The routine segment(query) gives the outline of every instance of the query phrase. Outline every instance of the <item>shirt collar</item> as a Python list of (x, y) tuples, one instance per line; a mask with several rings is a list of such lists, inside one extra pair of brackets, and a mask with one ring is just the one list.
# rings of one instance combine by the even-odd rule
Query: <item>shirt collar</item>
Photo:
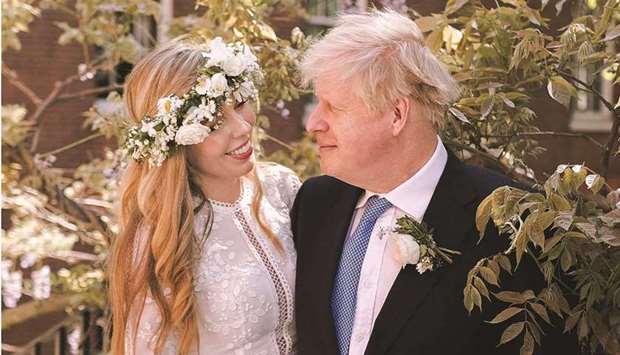
[(445, 148), (439, 136), (437, 136), (437, 144), (433, 154), (423, 167), (407, 180), (389, 192), (381, 194), (366, 190), (356, 205), (356, 209), (364, 207), (369, 198), (373, 196), (384, 197), (393, 205), (413, 217), (422, 218), (431, 199), (436, 186), (446, 165), (448, 156)]

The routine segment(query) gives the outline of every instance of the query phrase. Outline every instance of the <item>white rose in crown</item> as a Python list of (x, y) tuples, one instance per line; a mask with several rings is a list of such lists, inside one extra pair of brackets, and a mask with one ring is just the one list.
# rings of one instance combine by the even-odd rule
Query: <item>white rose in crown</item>
[(165, 97), (158, 100), (158, 104), (157, 105), (159, 114), (164, 115), (170, 114), (171, 113), (180, 107), (183, 103), (183, 101), (173, 96), (168, 96), (170, 97)]
[(196, 92), (200, 95), (206, 95), (211, 89), (211, 80), (206, 76), (202, 76), (197, 80), (197, 84), (195, 88)]
[(237, 76), (241, 74), (245, 69), (245, 62), (238, 56), (235, 55), (228, 57), (226, 61), (223, 63), (222, 67), (226, 74), (232, 76)]
[(200, 143), (206, 139), (209, 134), (211, 130), (207, 127), (201, 124), (189, 124), (181, 127), (177, 132), (175, 138), (176, 143), (183, 145), (191, 145)]
[(403, 268), (408, 264), (417, 264), (419, 260), (420, 256), (420, 246), (410, 235), (406, 234), (394, 233), (393, 236), (396, 248), (395, 249), (394, 257), (397, 263)]
[(217, 96), (221, 95), (228, 89), (228, 85), (227, 80), (224, 74), (222, 73), (218, 73), (214, 75), (213, 75), (211, 79), (211, 90), (213, 94), (213, 95)]

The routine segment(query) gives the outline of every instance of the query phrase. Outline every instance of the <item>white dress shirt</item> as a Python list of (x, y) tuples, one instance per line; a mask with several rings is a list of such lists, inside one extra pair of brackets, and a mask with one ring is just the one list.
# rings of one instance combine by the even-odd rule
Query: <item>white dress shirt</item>
[(397, 218), (407, 215), (421, 222), (447, 161), (447, 152), (439, 137), (437, 137), (437, 146), (431, 158), (419, 171), (403, 183), (388, 193), (382, 194), (375, 193), (367, 190), (361, 197), (357, 204), (347, 238), (355, 231), (369, 198), (375, 195), (386, 198), (393, 206), (378, 218), (372, 232), (362, 266), (360, 276), (357, 293), (357, 301), (354, 322), (349, 350), (349, 355), (363, 355), (369, 341), (375, 321), (401, 268), (395, 260), (394, 255), (396, 249), (393, 241), (389, 236), (395, 227)]

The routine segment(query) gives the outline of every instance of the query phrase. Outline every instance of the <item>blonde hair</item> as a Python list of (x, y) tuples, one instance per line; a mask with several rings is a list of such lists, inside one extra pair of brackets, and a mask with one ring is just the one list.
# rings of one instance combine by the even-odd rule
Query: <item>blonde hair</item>
[(458, 98), (458, 89), (455, 81), (446, 69), (425, 45), (422, 33), (412, 20), (392, 10), (374, 10), (368, 13), (340, 14), (336, 25), (320, 40), (311, 45), (304, 56), (301, 67), (303, 85), (307, 86), (321, 76), (326, 75), (342, 82), (351, 81), (348, 86), (361, 98), (371, 112), (382, 112), (398, 98), (409, 97), (428, 108), (433, 122), (436, 126), (441, 127), (443, 114), (447, 106)]
[[(179, 354), (186, 354), (198, 346), (198, 333), (195, 296), (193, 292), (193, 263), (204, 241), (198, 239), (193, 230), (194, 213), (194, 196), (198, 195), (208, 204), (200, 189), (196, 172), (188, 162), (186, 148), (181, 146), (159, 167), (149, 167), (147, 163), (129, 162), (121, 183), (120, 208), (120, 233), (112, 243), (107, 265), (107, 274), (109, 282), (108, 298), (111, 308), (110, 326), (112, 331), (110, 345), (111, 354), (123, 354), (125, 350), (125, 335), (128, 328), (136, 331), (138, 327), (129, 327), (130, 315), (136, 313), (135, 323), (139, 321), (147, 294), (153, 298), (158, 308), (161, 319), (156, 338), (155, 353), (160, 352), (167, 336), (174, 332), (179, 334)], [(202, 46), (189, 42), (186, 37), (172, 41), (147, 55), (138, 62), (126, 80), (124, 98), (129, 117), (135, 122), (155, 112), (158, 99), (173, 94), (181, 96), (193, 86), (197, 78), (196, 69), (203, 63)], [(281, 252), (282, 246), (273, 232), (269, 229), (260, 212), (260, 202), (264, 191), (254, 170), (250, 177), (256, 187), (252, 205), (252, 210), (262, 230)], [(164, 289), (169, 289), (171, 294), (164, 296)]]

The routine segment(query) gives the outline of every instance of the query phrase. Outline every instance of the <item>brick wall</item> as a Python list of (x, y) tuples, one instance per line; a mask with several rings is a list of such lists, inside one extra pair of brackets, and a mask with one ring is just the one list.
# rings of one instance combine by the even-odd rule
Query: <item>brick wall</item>
[[(10, 51), (3, 55), (4, 63), (17, 72), (21, 79), (25, 83), (43, 100), (52, 90), (56, 81), (64, 79), (76, 73), (79, 64), (83, 62), (80, 46), (74, 44), (61, 46), (56, 42), (61, 30), (53, 24), (57, 21), (71, 22), (66, 16), (54, 11), (44, 11), (41, 18), (36, 19), (30, 26), (30, 32), (19, 35), (23, 45), (21, 51)], [(37, 152), (46, 152), (55, 149), (91, 134), (90, 130), (82, 128), (83, 119), (82, 115), (92, 104), (93, 96), (82, 99), (75, 99), (58, 102), (50, 106), (40, 118), (41, 134)], [(57, 165), (63, 167), (74, 167), (80, 163), (100, 154), (104, 141), (100, 138), (58, 155)], [(2, 104), (25, 104), (30, 115), (33, 111), (33, 106), (26, 97), (3, 77), (2, 84)], [(85, 82), (79, 82), (68, 87), (63, 93), (70, 93), (95, 87), (93, 80)]]

